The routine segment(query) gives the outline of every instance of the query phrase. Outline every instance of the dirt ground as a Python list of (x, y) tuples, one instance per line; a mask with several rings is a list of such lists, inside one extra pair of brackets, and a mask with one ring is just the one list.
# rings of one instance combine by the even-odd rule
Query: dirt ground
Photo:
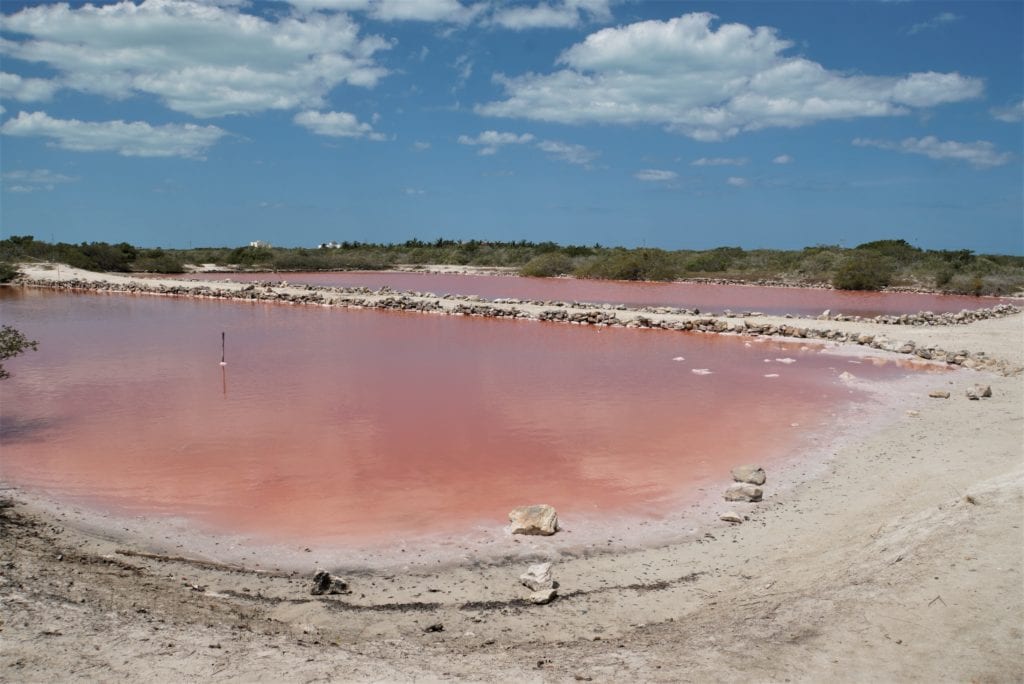
[[(350, 581), (352, 594), (311, 596), (313, 570), (271, 573), (205, 561), (190, 548), (159, 552), (116, 529), (87, 525), (73, 505), (50, 506), (15, 488), (0, 490), (0, 681), (392, 681), (458, 679), (478, 681), (924, 681), (1024, 682), (1024, 376), (1003, 377), (959, 369), (933, 381), (952, 397), (932, 400), (924, 392), (902, 398), (901, 410), (837, 450), (825, 466), (792, 488), (772, 488), (782, 474), (770, 472), (763, 503), (720, 505), (746, 517), (741, 525), (702, 519), (700, 536), (649, 548), (558, 553), (559, 535), (504, 560), (466, 562), (439, 569), (328, 567)], [(949, 346), (993, 350), (1020, 364), (1024, 315), (928, 333)], [(528, 563), (553, 558), (559, 597), (549, 605), (531, 605), (518, 579)], [(963, 390), (980, 381), (992, 386), (993, 398), (969, 402)]]

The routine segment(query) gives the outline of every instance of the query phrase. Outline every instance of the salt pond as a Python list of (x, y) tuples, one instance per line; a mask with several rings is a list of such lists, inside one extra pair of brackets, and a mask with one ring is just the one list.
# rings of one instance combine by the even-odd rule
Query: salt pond
[(227, 278), (241, 282), (270, 281), (341, 287), (368, 287), (374, 290), (386, 285), (396, 290), (430, 292), (436, 294), (478, 295), (487, 298), (505, 297), (534, 300), (624, 304), (632, 306), (667, 306), (712, 312), (733, 311), (757, 311), (770, 314), (818, 315), (827, 310), (834, 314), (869, 316), (927, 311), (942, 313), (990, 307), (1000, 303), (1000, 298), (918, 293), (861, 292), (818, 289), (733, 285), (615, 281), (412, 272), (351, 271), (323, 273), (269, 273), (193, 274), (183, 277), (209, 280)]
[[(457, 533), (475, 525), (500, 526), (508, 509), (524, 503), (550, 502), (566, 516), (658, 515), (694, 500), (701, 486), (719, 487), (729, 466), (754, 459), (768, 466), (811, 444), (835, 422), (835, 414), (869, 398), (838, 379), (850, 360), (797, 344), (722, 336), (286, 305), (6, 289), (0, 295), (5, 320), (41, 342), (39, 350), (18, 359), (13, 377), (0, 384), (1, 479), (18, 485), (122, 514), (183, 516), (210, 530), (280, 540), (352, 543), (437, 531)], [(901, 364), (859, 363), (854, 373), (864, 380), (888, 380), (910, 372)], [(221, 331), (227, 334), (227, 367), (219, 367)]]

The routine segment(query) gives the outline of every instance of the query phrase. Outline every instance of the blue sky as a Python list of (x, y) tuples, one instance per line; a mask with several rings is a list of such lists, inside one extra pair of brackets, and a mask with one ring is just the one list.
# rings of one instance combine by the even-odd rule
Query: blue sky
[(615, 0), (289, 0), (149, 0), (133, 3), (25, 3), (3, 0), (0, 49), (0, 232), (73, 242), (100, 240), (152, 246), (240, 245), (259, 238), (281, 246), (312, 246), (331, 239), (388, 242), (442, 237), (703, 249), (723, 245), (784, 248), (902, 238), (924, 247), (1024, 254), (1022, 119), (1024, 115), (1024, 2), (619, 2)]

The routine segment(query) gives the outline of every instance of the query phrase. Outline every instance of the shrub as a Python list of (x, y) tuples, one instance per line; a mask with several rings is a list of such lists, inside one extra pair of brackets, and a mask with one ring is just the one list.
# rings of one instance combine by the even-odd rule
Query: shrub
[(560, 252), (546, 252), (535, 257), (525, 264), (519, 271), (520, 275), (534, 277), (549, 277), (567, 274), (572, 272), (574, 268), (573, 260)]
[(891, 281), (895, 270), (891, 259), (871, 250), (863, 250), (857, 249), (846, 255), (835, 270), (832, 279), (832, 284), (836, 289), (855, 290), (878, 290), (888, 285)]
[(598, 256), (576, 269), (575, 274), (587, 278), (627, 280), (671, 280), (677, 277), (677, 271), (669, 255), (662, 250), (644, 248), (629, 250), (618, 248)]
[[(35, 350), (37, 347), (37, 342), (29, 339), (21, 332), (9, 325), (3, 325), (0, 329), (0, 361), (14, 357), (22, 353), (27, 350)], [(0, 363), (0, 380), (10, 376), (9, 372), (4, 369), (2, 363)]]
[(0, 283), (10, 282), (12, 280), (18, 275), (18, 271), (13, 264), (4, 261), (0, 263)]

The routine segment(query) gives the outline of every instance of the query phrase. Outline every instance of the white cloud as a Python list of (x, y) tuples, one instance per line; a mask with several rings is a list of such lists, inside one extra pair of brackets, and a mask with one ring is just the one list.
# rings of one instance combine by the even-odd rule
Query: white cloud
[(453, 65), (457, 72), (455, 83), (453, 87), (453, 91), (463, 88), (472, 74), (474, 66), (473, 62), (468, 55), (459, 55), (456, 59)]
[(24, 78), (17, 74), (0, 72), (0, 98), (7, 99), (12, 99), (24, 102), (48, 101), (60, 86), (57, 82), (51, 80), (34, 78)]
[(370, 15), (374, 18), (383, 21), (407, 20), (433, 22), (445, 22), (461, 24), (468, 23), (482, 11), (484, 6), (480, 4), (469, 6), (465, 6), (456, 0), (375, 0), (371, 5)]
[(790, 164), (794, 161), (793, 157), (787, 154), (783, 154), (775, 157), (772, 161), (772, 163), (782, 165)]
[(426, 141), (415, 141), (413, 144), (413, 148), (418, 151), (423, 151), (427, 150), (431, 148), (431, 143)]
[(649, 169), (645, 169), (634, 173), (634, 177), (641, 181), (650, 182), (666, 182), (674, 180), (678, 177), (677, 173), (671, 170)]
[(745, 132), (771, 127), (797, 127), (832, 119), (905, 115), (914, 109), (977, 97), (983, 92), (982, 80), (951, 73), (922, 72), (898, 76), (868, 76), (832, 71), (808, 59), (783, 55), (792, 45), (767, 27), (751, 28), (742, 24), (724, 24), (713, 30), (713, 14), (693, 13), (666, 21), (647, 21), (600, 30), (563, 52), (557, 62), (565, 68), (548, 74), (529, 73), (515, 78), (497, 74), (494, 80), (505, 89), (506, 99), (476, 106), (478, 114), (575, 124), (598, 123), (660, 125), (698, 140), (720, 140)]
[(582, 145), (549, 140), (543, 140), (537, 143), (537, 148), (557, 159), (572, 164), (583, 166), (588, 169), (591, 168), (591, 163), (601, 154)]
[(424, 195), (425, 191), (421, 189), (412, 187), (406, 187), (403, 191), (405, 195), (414, 196)]
[(586, 21), (609, 21), (612, 17), (609, 5), (611, 0), (561, 0), (553, 3), (543, 1), (530, 7), (521, 5), (502, 8), (496, 11), (491, 19), (492, 23), (509, 29), (520, 30), (542, 28), (574, 28)]
[(747, 178), (741, 177), (732, 176), (727, 179), (726, 182), (729, 185), (735, 187), (746, 187), (749, 183)]
[(484, 4), (464, 5), (457, 0), (287, 0), (292, 6), (301, 11), (326, 10), (344, 12), (362, 12), (379, 21), (409, 21), (442, 22), (461, 24), (468, 23), (484, 10)]
[(851, 143), (856, 146), (876, 148), (926, 156), (932, 159), (949, 159), (966, 162), (977, 168), (989, 168), (1004, 165), (1012, 159), (1011, 153), (999, 153), (993, 144), (987, 141), (963, 142), (938, 140), (934, 135), (921, 138), (906, 138), (901, 141), (889, 141), (873, 139), (856, 138)]
[(501, 146), (513, 144), (525, 144), (531, 142), (534, 138), (533, 134), (527, 133), (518, 135), (514, 133), (487, 130), (474, 137), (460, 135), (458, 139), (459, 144), (474, 146), (480, 146), (479, 155), (485, 156), (495, 154)]
[(746, 158), (736, 158), (715, 157), (711, 158), (700, 158), (691, 162), (691, 165), (696, 166), (741, 166), (745, 165), (750, 161)]
[(178, 157), (201, 158), (204, 151), (227, 133), (216, 126), (200, 126), (193, 124), (172, 124), (153, 126), (145, 122), (106, 121), (102, 122), (85, 122), (75, 119), (65, 120), (52, 118), (43, 112), (20, 112), (17, 117), (9, 119), (0, 126), (0, 133), (15, 136), (39, 136), (49, 138), (60, 148), (78, 151), (112, 151), (125, 156), (154, 157)]
[(385, 140), (385, 135), (373, 131), (371, 124), (359, 122), (356, 116), (347, 112), (319, 112), (310, 110), (297, 113), (292, 120), (296, 123), (308, 129), (315, 134), (332, 137), (338, 137), (367, 138), (373, 140)]
[(961, 17), (950, 12), (942, 12), (934, 17), (921, 23), (914, 24), (907, 32), (910, 36), (924, 31), (936, 29), (942, 26), (958, 21)]
[(1007, 123), (1018, 123), (1024, 120), (1024, 100), (1018, 102), (1005, 107), (994, 108), (989, 111), (995, 119)]
[(233, 8), (189, 0), (146, 0), (138, 5), (128, 2), (98, 6), (87, 4), (73, 10), (67, 4), (37, 5), (4, 17), (4, 30), (26, 37), (0, 41), (0, 55), (47, 65), (58, 72), (61, 87), (118, 99), (140, 94), (154, 95), (171, 109), (201, 118), (273, 110), (321, 107), (324, 96), (340, 83), (371, 88), (388, 72), (374, 61), (374, 53), (389, 48), (391, 44), (378, 36), (359, 37), (359, 28), (348, 15), (316, 13), (283, 17), (274, 21)]
[(36, 169), (32, 170), (16, 170), (3, 173), (0, 179), (7, 190), (14, 192), (25, 193), (39, 191), (53, 191), (58, 184), (76, 182), (78, 178), (54, 172), (47, 169)]

